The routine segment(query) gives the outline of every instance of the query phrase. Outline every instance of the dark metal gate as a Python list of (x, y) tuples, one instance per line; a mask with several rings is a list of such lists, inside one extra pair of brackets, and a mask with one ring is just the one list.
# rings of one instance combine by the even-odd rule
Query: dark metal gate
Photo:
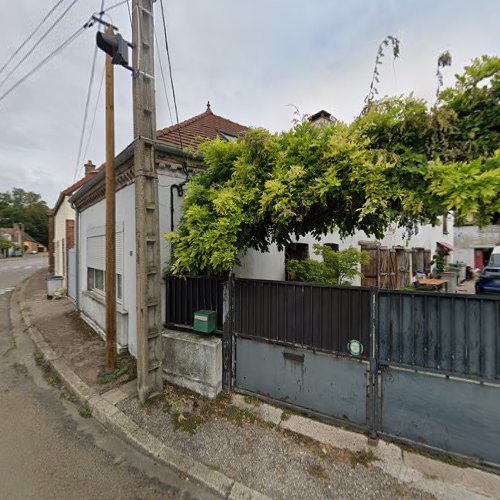
[[(367, 399), (370, 383), (369, 362), (370, 344), (371, 292), (368, 288), (354, 287), (337, 287), (288, 282), (236, 279), (234, 291), (235, 387), (238, 391), (254, 393), (323, 417), (349, 424), (354, 427), (365, 429), (369, 427), (369, 403)], [(348, 342), (354, 339), (359, 340), (365, 349), (359, 358), (351, 356), (348, 350)]]

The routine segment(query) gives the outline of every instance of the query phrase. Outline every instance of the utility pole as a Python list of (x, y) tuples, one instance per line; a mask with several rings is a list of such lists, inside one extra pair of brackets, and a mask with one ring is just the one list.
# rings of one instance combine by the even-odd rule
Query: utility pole
[[(105, 180), (106, 215), (106, 256), (105, 291), (106, 317), (106, 354), (105, 359), (106, 371), (111, 372), (116, 369), (116, 252), (115, 221), (116, 217), (115, 200), (115, 170), (114, 166), (115, 150), (114, 109), (114, 68), (111, 55), (106, 55), (106, 157)], [(114, 32), (113, 27), (107, 26), (106, 34), (113, 36)]]
[(158, 180), (155, 168), (155, 159), (154, 144), (156, 128), (154, 64), (154, 25), (153, 0), (133, 0), (132, 24), (133, 38), (133, 104), (134, 126), (134, 160), (136, 221), (136, 257), (137, 355), (138, 393), (140, 401), (144, 402), (162, 391), (161, 296), (161, 279)]

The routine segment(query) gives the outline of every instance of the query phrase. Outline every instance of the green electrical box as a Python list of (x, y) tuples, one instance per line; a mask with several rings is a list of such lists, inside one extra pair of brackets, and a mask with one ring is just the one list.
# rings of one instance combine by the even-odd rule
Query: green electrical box
[(216, 311), (208, 310), (199, 310), (194, 313), (194, 331), (198, 332), (207, 333), (211, 333), (215, 331), (216, 327)]

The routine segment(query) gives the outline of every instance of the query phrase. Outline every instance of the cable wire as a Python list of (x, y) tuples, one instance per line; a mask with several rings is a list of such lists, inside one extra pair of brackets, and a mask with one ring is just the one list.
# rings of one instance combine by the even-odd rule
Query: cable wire
[(160, 50), (157, 36), (156, 27), (155, 28), (154, 33), (157, 51), (158, 53), (158, 57), (160, 69), (163, 85), (163, 87), (167, 104), (170, 120), (172, 126), (174, 123), (171, 110), (165, 78), (163, 67), (160, 54)]
[(47, 13), (40, 22), (35, 28), (28, 36), (18, 47), (10, 57), (3, 65), (0, 69), (0, 75), (9, 64), (15, 57), (26, 45), (34, 36), (45, 22), (57, 8), (57, 7), (66, 0), (59, 0)]
[[(175, 91), (171, 61), (169, 49), (167, 33), (165, 15), (164, 9), (163, 0), (160, 0), (163, 26), (165, 42), (166, 49), (168, 62), (170, 79), (173, 97), (175, 113), (180, 145), (181, 149), (183, 149), (182, 135), (181, 134), (179, 121), (178, 110)], [(187, 168), (186, 170), (186, 176), (187, 174)]]
[(47, 30), (30, 49), (23, 57), (14, 67), (0, 83), (0, 87), (4, 86), (3, 85), (9, 78), (24, 62), (34, 51), (40, 44), (66, 15), (69, 11), (79, 0), (73, 0), (72, 2), (54, 22), (50, 26)]
[(92, 91), (92, 86), (94, 78), (97, 56), (98, 48), (96, 44), (94, 50), (89, 80), (83, 120), (79, 143), (78, 152), (76, 159), (75, 170), (73, 178), (75, 182), (78, 172), (84, 139), (86, 126), (87, 122), (89, 105)]
[(96, 118), (98, 107), (100, 101), (105, 73), (105, 66), (104, 66), (101, 77), (99, 87), (98, 93), (94, 109), (93, 117), (89, 133), (84, 151), (83, 158), (87, 157), (87, 154), (92, 136)]
[[(77, 156), (75, 165), (75, 169), (73, 179), (74, 182), (77, 176), (80, 163), (81, 156), (88, 116), (88, 111), (91, 98), (92, 89), (94, 78), (97, 56), (98, 49), (97, 44), (94, 47), (94, 51), (92, 60), (91, 69), (88, 86), (83, 119), (82, 127), (81, 131)], [(105, 0), (101, 0), (101, 6), (99, 14), (99, 18), (101, 18), (104, 12), (104, 4)]]
[(58, 53), (69, 45), (84, 32), (86, 28), (90, 27), (90, 23), (88, 23), (80, 28), (55, 49), (47, 56), (37, 65), (20, 79), (5, 92), (0, 96), (0, 102), (2, 101), (14, 90), (22, 83), (44, 65)]

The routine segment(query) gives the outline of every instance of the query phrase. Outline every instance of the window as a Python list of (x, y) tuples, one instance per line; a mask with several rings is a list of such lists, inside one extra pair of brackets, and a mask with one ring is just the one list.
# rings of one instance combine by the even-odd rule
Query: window
[(334, 251), (339, 251), (339, 244), (333, 243), (324, 243), (323, 245), (328, 247), (332, 249)]
[(285, 252), (285, 261), (294, 260), (305, 260), (309, 258), (309, 245), (302, 243), (294, 243), (296, 244), (291, 244), (286, 247)]
[[(305, 260), (309, 258), (309, 245), (301, 243), (289, 244), (285, 249), (285, 268), (288, 269), (288, 262), (291, 260)], [(287, 273), (286, 279), (291, 281), (293, 277)]]
[[(87, 289), (104, 293), (105, 291), (105, 271), (97, 269), (92, 268), (88, 268), (87, 283)], [(122, 274), (116, 274), (116, 292), (117, 300), (122, 300)]]

